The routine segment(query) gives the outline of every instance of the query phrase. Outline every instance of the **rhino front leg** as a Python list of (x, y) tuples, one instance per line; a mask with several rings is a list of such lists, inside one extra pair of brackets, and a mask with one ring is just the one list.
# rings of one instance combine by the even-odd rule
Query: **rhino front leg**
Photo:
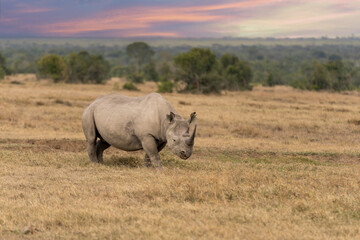
[[(149, 154), (145, 154), (145, 158), (144, 159), (145, 165), (146, 167), (150, 167), (151, 165), (151, 161), (149, 156), (147, 155)], [(166, 142), (164, 143), (162, 143), (158, 144), (157, 149), (158, 153), (159, 152), (166, 146)]]
[(147, 157), (149, 158), (151, 162), (154, 167), (160, 169), (162, 168), (161, 163), (160, 157), (158, 152), (158, 148), (155, 139), (151, 136), (146, 136), (141, 140), (142, 146), (146, 154), (145, 157), (145, 161), (147, 161)]
[(149, 156), (147, 155), (149, 154), (145, 154), (144, 161), (146, 167), (151, 167), (151, 161)]

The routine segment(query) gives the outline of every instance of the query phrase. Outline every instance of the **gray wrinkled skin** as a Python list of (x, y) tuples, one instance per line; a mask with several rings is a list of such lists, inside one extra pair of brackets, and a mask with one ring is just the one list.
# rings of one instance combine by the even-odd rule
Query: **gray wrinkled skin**
[(129, 97), (118, 94), (113, 94), (101, 96), (88, 106), (84, 112), (82, 118), (82, 126), (86, 139), (88, 147), (88, 154), (91, 161), (101, 163), (103, 162), (103, 151), (111, 146), (127, 151), (134, 151), (143, 149), (146, 153), (145, 158), (145, 162), (148, 167), (151, 163), (156, 168), (161, 168), (161, 163), (159, 153), (167, 144), (173, 153), (183, 159), (189, 158), (192, 154), (196, 129), (196, 122), (193, 132), (189, 133), (190, 124), (196, 121), (196, 114), (192, 113), (189, 119), (186, 120), (176, 113), (175, 109), (160, 95), (156, 93), (152, 93), (148, 95), (140, 97)]

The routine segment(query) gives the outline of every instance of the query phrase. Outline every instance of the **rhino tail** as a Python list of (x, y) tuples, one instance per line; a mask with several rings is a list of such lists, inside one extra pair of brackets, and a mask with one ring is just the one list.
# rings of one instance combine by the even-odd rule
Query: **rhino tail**
[(98, 130), (97, 132), (94, 116), (94, 111), (89, 106), (84, 112), (82, 118), (82, 126), (84, 134), (88, 143), (92, 143), (95, 144), (98, 133)]

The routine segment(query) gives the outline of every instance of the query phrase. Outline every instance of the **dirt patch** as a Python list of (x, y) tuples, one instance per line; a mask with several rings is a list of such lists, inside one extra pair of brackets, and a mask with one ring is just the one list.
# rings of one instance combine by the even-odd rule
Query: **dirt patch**
[(0, 149), (15, 150), (30, 150), (38, 152), (39, 151), (53, 151), (74, 152), (81, 152), (86, 151), (86, 144), (85, 140), (58, 139), (0, 139)]

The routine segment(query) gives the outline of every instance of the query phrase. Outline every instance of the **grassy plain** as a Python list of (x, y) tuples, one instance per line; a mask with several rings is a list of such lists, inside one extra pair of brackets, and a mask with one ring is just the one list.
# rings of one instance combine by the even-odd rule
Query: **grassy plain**
[[(45, 81), (35, 81), (33, 76), (29, 75), (6, 80), (0, 83), (0, 239), (360, 239), (360, 95), (356, 92), (339, 93), (311, 92), (300, 91), (285, 87), (268, 88), (256, 87), (251, 92), (225, 93), (221, 96), (209, 96), (174, 94), (164, 95), (182, 116), (186, 117), (195, 110), (198, 115), (198, 132), (192, 157), (186, 161), (176, 158), (165, 148), (161, 155), (165, 169), (160, 172), (143, 167), (143, 152), (128, 153), (111, 148), (104, 153), (104, 166), (89, 162), (81, 129), (81, 115), (86, 106), (98, 96), (113, 91), (114, 80), (105, 85), (78, 85), (52, 84)], [(117, 91), (123, 94), (133, 96), (141, 95), (156, 90), (156, 84), (139, 85), (140, 92)], [(10, 84), (14, 80), (22, 84)]]

